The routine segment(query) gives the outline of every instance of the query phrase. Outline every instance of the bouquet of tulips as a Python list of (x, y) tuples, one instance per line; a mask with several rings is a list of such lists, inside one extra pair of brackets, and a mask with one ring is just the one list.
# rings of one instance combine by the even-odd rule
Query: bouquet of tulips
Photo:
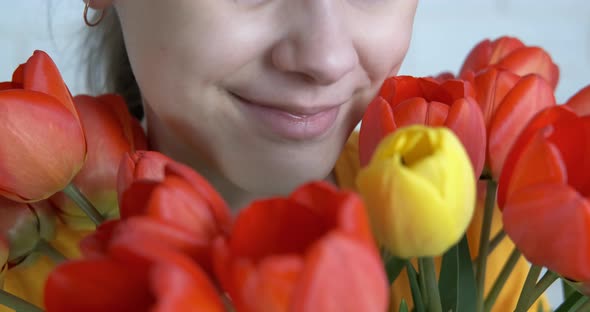
[(11, 81), (0, 84), (0, 311), (86, 311), (289, 311), (356, 312), (415, 311), (419, 312), (550, 311), (542, 293), (557, 279), (563, 280), (565, 299), (556, 311), (590, 311), (590, 85), (559, 106), (553, 94), (558, 81), (558, 68), (544, 49), (525, 45), (516, 38), (502, 37), (494, 41), (485, 40), (473, 47), (458, 74), (444, 73), (434, 77), (397, 76), (387, 79), (365, 113), (358, 136), (358, 171), (354, 185), (340, 189), (326, 182), (311, 182), (301, 186), (288, 196), (256, 200), (233, 216), (218, 192), (196, 171), (157, 152), (147, 150), (146, 137), (138, 121), (129, 116), (123, 99), (116, 95), (72, 96), (50, 57), (39, 50), (15, 70)]

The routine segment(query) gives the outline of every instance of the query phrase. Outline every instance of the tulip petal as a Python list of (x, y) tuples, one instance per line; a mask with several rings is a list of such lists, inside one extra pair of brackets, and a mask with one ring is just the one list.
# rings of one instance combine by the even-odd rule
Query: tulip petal
[(540, 130), (558, 122), (574, 122), (578, 117), (575, 113), (563, 105), (548, 107), (537, 114), (526, 126), (513, 146), (504, 164), (498, 183), (498, 190), (497, 201), (501, 210), (503, 207), (505, 202), (508, 183), (512, 178), (512, 176), (523, 150)]
[[(254, 202), (246, 209), (241, 212), (235, 222), (230, 243), (231, 250), (239, 257), (246, 257), (256, 260), (271, 254), (303, 253), (313, 242), (326, 233), (330, 228), (334, 226), (333, 221), (319, 217), (315, 211), (283, 198), (277, 198)], [(266, 222), (273, 219), (272, 223)]]
[(359, 155), (361, 167), (366, 166), (369, 162), (376, 148), (383, 137), (392, 132), (397, 128), (394, 119), (392, 110), (388, 102), (386, 102), (382, 97), (377, 97), (369, 104), (363, 117), (359, 134)]
[(569, 186), (562, 184), (540, 184), (521, 189), (508, 198), (503, 211), (503, 221), (505, 231), (523, 253), (528, 260), (535, 264), (544, 266), (569, 278), (580, 281), (590, 280), (590, 226), (590, 205), (587, 200)]
[(155, 182), (162, 181), (165, 176), (164, 167), (169, 163), (174, 161), (166, 156), (158, 152), (150, 151), (137, 151), (131, 154), (127, 153), (122, 157), (117, 177), (117, 192), (119, 196), (118, 200), (120, 208), (122, 205), (122, 195), (135, 180), (149, 180)]
[(209, 182), (190, 167), (177, 162), (171, 162), (166, 165), (165, 170), (166, 175), (177, 176), (185, 180), (200, 197), (204, 199), (209, 208), (211, 213), (213, 213), (219, 229), (227, 232), (231, 224), (231, 214), (230, 209), (226, 202), (216, 190)]
[(130, 267), (108, 259), (95, 259), (80, 261), (72, 261), (57, 267), (48, 278), (45, 288), (45, 307), (48, 312), (81, 311), (89, 312), (118, 311), (124, 312), (131, 311), (146, 311), (153, 304), (154, 299), (145, 286), (147, 282), (144, 276)]
[[(508, 202), (513, 194), (527, 187), (539, 184), (567, 184), (567, 169), (562, 159), (559, 151), (553, 144), (549, 144), (544, 138), (551, 129), (547, 128), (539, 132), (522, 150), (520, 156), (514, 166), (511, 177), (503, 188), (503, 195), (504, 201)], [(503, 205), (499, 207), (503, 210)]]
[(120, 193), (120, 215), (123, 220), (132, 218), (132, 217), (144, 215), (149, 204), (150, 198), (151, 195), (158, 186), (158, 182), (146, 181), (137, 181), (125, 190), (122, 195)]
[(582, 116), (590, 115), (590, 84), (579, 91), (568, 100), (565, 105), (569, 107), (579, 115)]
[(172, 257), (168, 257), (167, 261), (156, 264), (152, 271), (151, 278), (152, 288), (158, 299), (156, 305), (150, 310), (156, 312), (179, 311), (185, 311), (196, 310), (206, 312), (221, 312), (225, 311), (224, 307), (216, 290), (206, 274), (196, 265), (188, 259), (179, 254)]
[(54, 98), (38, 92), (19, 90), (5, 90), (0, 93), (0, 128), (2, 135), (0, 139), (0, 194), (16, 201), (36, 201), (44, 199), (61, 190), (68, 184), (81, 168), (86, 156), (86, 144), (83, 131), (76, 116), (72, 114), (60, 103)]
[(299, 284), (293, 296), (293, 305), (291, 311), (308, 311), (343, 312), (348, 311), (355, 312), (359, 311), (376, 312), (386, 311), (388, 301), (388, 286), (382, 263), (376, 252), (352, 238), (338, 233), (333, 233), (324, 238), (309, 251), (305, 267), (301, 275)]
[(61, 75), (57, 67), (53, 61), (45, 52), (37, 50), (33, 54), (25, 64), (23, 68), (22, 78), (23, 88), (27, 90), (35, 91), (47, 94), (54, 97), (58, 101), (77, 118), (77, 112), (72, 99), (70, 92), (65, 84)]
[(87, 236), (80, 241), (80, 249), (82, 253), (85, 258), (96, 258), (105, 257), (108, 252), (108, 247), (112, 239), (116, 229), (120, 224), (122, 220), (110, 220), (106, 222), (101, 224), (96, 230), (96, 231)]
[(423, 97), (422, 92), (422, 87), (420, 84), (419, 78), (417, 78), (410, 76), (394, 76), (396, 77), (391, 77), (385, 80), (379, 92), (378, 98), (381, 97), (385, 101), (389, 103), (394, 106), (401, 102), (410, 98), (417, 97)]
[[(403, 101), (394, 107), (392, 111), (394, 116), (395, 124), (399, 127), (415, 124), (424, 124), (427, 119), (429, 104), (424, 98), (419, 97), (415, 97)], [(445, 105), (441, 103), (437, 104)]]
[[(199, 237), (195, 237), (192, 233), (176, 227), (152, 219), (148, 217), (136, 217), (125, 221), (117, 227), (109, 243), (108, 248), (110, 255), (120, 259), (131, 259), (130, 262), (137, 263), (137, 255), (142, 254), (146, 251), (150, 255), (144, 255), (142, 261), (144, 264), (159, 259), (165, 260), (165, 254), (172, 252), (179, 252), (185, 254), (193, 259), (209, 272), (213, 271), (209, 251), (210, 251), (209, 242)], [(162, 255), (156, 255), (155, 250), (159, 250)]]
[(488, 157), (493, 177), (498, 178), (500, 174), (506, 158), (515, 141), (528, 122), (537, 113), (545, 108), (556, 105), (553, 90), (544, 79), (536, 75), (529, 75), (522, 78), (504, 98), (497, 111), (491, 123), (488, 138)]
[(295, 190), (290, 197), (293, 201), (306, 207), (311, 211), (314, 211), (317, 215), (327, 219), (333, 219), (337, 224), (339, 230), (363, 239), (371, 244), (373, 243), (373, 237), (370, 229), (365, 207), (358, 193), (341, 191), (330, 184), (322, 182), (311, 182)]
[(456, 101), (451, 105), (445, 125), (455, 133), (465, 148), (470, 159), (474, 170), (474, 174), (478, 179), (482, 172), (485, 162), (486, 140), (486, 130), (483, 116), (476, 102), (471, 98), (464, 98)]
[(497, 64), (498, 67), (506, 69), (520, 76), (525, 76), (531, 74), (536, 74), (544, 78), (549, 84), (553, 90), (556, 88), (559, 78), (559, 68), (553, 62), (549, 54), (539, 47), (523, 47), (514, 51), (508, 55)]
[(465, 73), (471, 71), (476, 73), (489, 65), (495, 64), (513, 51), (524, 46), (522, 42), (516, 38), (504, 36), (492, 42), (491, 40), (487, 39), (480, 42), (471, 50), (463, 64), (460, 73), (460, 77), (464, 77)]
[(508, 71), (503, 70), (499, 70), (495, 68), (490, 68), (475, 76), (473, 83), (477, 93), (476, 100), (480, 107), (485, 121), (486, 128), (488, 130), (499, 106), (506, 95), (516, 84), (519, 81), (520, 77)]
[(150, 195), (150, 199), (145, 209), (146, 214), (161, 221), (183, 229), (190, 232), (194, 235), (208, 240), (219, 234), (216, 220), (205, 199), (192, 189), (190, 184), (180, 178), (172, 176), (167, 176), (164, 180), (155, 187)]
[(554, 125), (554, 130), (546, 139), (551, 143), (559, 150), (561, 158), (565, 164), (567, 171), (567, 178), (568, 184), (576, 190), (583, 196), (587, 197), (590, 196), (590, 180), (587, 175), (590, 170), (590, 141), (590, 116), (586, 116), (570, 121), (560, 121)]

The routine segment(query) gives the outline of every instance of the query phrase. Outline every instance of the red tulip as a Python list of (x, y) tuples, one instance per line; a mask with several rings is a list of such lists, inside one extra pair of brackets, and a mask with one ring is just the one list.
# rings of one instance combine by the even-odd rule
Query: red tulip
[(45, 305), (47, 311), (73, 312), (80, 311), (88, 312), (99, 311), (208, 311), (214, 312), (224, 311), (223, 304), (215, 288), (204, 272), (193, 262), (181, 254), (157, 244), (147, 244), (143, 242), (130, 242), (104, 257), (68, 262), (56, 268), (49, 277), (45, 287)]
[[(88, 157), (82, 169), (74, 179), (74, 183), (97, 208), (102, 215), (108, 219), (117, 218), (119, 214), (117, 199), (117, 178), (118, 170), (121, 160), (126, 153), (147, 149), (146, 137), (138, 121), (129, 114), (124, 100), (120, 96), (108, 94), (97, 97), (93, 97), (84, 95), (76, 96), (74, 100), (79, 113), (88, 143)], [(70, 227), (89, 229), (94, 228), (94, 224), (77, 206), (62, 193), (58, 193), (51, 199), (60, 212), (60, 218), (66, 221)]]
[(575, 117), (571, 111), (563, 108), (553, 108), (544, 112), (533, 121), (531, 133), (525, 131), (519, 140), (525, 143), (510, 154), (513, 165), (504, 169), (499, 187), (503, 212), (504, 229), (525, 257), (532, 263), (546, 267), (570, 279), (578, 281), (590, 281), (590, 203), (587, 199), (590, 195), (590, 181), (587, 174), (590, 170), (590, 117)]
[(119, 204), (121, 204), (122, 195), (130, 186), (135, 180), (161, 181), (165, 178), (164, 169), (167, 164), (175, 162), (172, 159), (158, 152), (150, 151), (136, 151), (138, 152), (125, 154), (120, 163), (117, 181), (117, 190), (119, 198)]
[[(136, 170), (146, 169), (144, 160), (156, 165), (146, 170), (154, 169), (153, 173), (154, 179), (138, 179), (132, 182), (129, 186), (121, 185), (120, 189), (124, 189), (121, 194), (121, 217), (125, 219), (137, 215), (147, 215), (190, 231), (195, 235), (210, 238), (227, 231), (231, 222), (230, 210), (224, 200), (206, 180), (189, 167), (171, 160), (162, 167), (162, 162), (151, 162), (151, 159), (163, 159), (163, 156), (155, 156), (155, 152), (139, 152), (140, 157), (131, 157), (139, 160), (138, 163), (129, 162), (129, 158), (124, 159), (120, 169), (119, 181), (125, 181), (126, 177), (132, 176), (136, 174), (128, 174)], [(163, 175), (162, 179), (158, 180), (159, 173)], [(149, 153), (150, 157), (144, 157)]]
[(480, 106), (486, 124), (487, 134), (486, 166), (494, 179), (499, 177), (506, 158), (516, 139), (529, 120), (538, 112), (545, 108), (556, 105), (553, 90), (544, 79), (536, 75), (529, 75), (522, 78), (508, 71), (491, 68), (479, 73), (473, 79), (473, 84), (477, 92), (477, 102)]
[(460, 77), (466, 78), (472, 73), (477, 74), (482, 70), (486, 69), (491, 66), (501, 69), (507, 70), (517, 75), (522, 76), (530, 74), (537, 74), (544, 78), (554, 90), (556, 88), (559, 78), (559, 70), (557, 66), (546, 51), (538, 47), (527, 46), (518, 39), (511, 37), (504, 36), (493, 41), (485, 40), (477, 44), (468, 55), (460, 71)]
[(15, 70), (11, 82), (4, 82), (0, 88), (0, 146), (0, 195), (21, 202), (30, 202), (42, 200), (65, 188), (71, 181), (83, 165), (86, 155), (86, 143), (83, 130), (69, 91), (56, 66), (48, 55), (40, 51), (36, 51), (30, 59)]
[(359, 145), (361, 166), (367, 165), (375, 149), (381, 140), (388, 134), (401, 127), (413, 124), (423, 124), (431, 126), (444, 126), (453, 130), (465, 147), (472, 162), (476, 177), (480, 174), (483, 168), (485, 157), (486, 133), (482, 114), (473, 97), (474, 92), (469, 83), (458, 80), (448, 80), (440, 83), (430, 78), (416, 78), (408, 76), (399, 76), (387, 79), (383, 85), (379, 94), (369, 105), (362, 121), (359, 137)]
[(567, 101), (565, 105), (569, 107), (579, 115), (582, 116), (590, 115), (590, 84), (582, 89), (574, 95)]
[(247, 312), (254, 311), (340, 311), (385, 311), (388, 299), (388, 287), (383, 267), (373, 241), (364, 207), (359, 197), (353, 193), (340, 191), (325, 182), (317, 182), (302, 186), (289, 197), (256, 201), (239, 214), (232, 230), (230, 238), (217, 238), (213, 251), (215, 271), (221, 284), (230, 296), (237, 311)]
[[(0, 197), (0, 237), (6, 240), (9, 252), (6, 261), (12, 266), (19, 264), (29, 257), (35, 250), (40, 240), (50, 240), (54, 238), (55, 232), (55, 220), (53, 207), (46, 201), (42, 201), (34, 203), (23, 203), (15, 202), (5, 198)], [(0, 242), (0, 258), (2, 258), (3, 251)], [(0, 272), (5, 263), (0, 261)]]

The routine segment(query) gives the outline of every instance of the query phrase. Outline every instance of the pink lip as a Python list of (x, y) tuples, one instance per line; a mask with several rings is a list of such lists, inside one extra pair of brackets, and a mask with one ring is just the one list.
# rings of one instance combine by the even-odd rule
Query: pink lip
[(263, 128), (268, 129), (279, 136), (286, 139), (299, 141), (319, 138), (330, 130), (336, 121), (341, 104), (337, 105), (311, 108), (300, 108), (286, 109), (254, 103), (246, 99), (232, 93), (232, 97), (236, 99), (245, 114), (255, 122), (255, 124), (260, 124)]

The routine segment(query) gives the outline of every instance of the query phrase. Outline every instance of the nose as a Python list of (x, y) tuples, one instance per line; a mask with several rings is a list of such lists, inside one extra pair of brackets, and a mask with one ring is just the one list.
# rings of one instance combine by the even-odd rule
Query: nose
[(333, 84), (355, 69), (358, 64), (359, 60), (350, 31), (347, 30), (336, 5), (338, 1), (326, 0), (304, 0), (300, 1), (288, 1), (292, 5), (290, 9), (289, 28), (286, 36), (277, 42), (271, 51), (273, 66), (282, 71), (300, 74), (318, 84), (325, 85)]

